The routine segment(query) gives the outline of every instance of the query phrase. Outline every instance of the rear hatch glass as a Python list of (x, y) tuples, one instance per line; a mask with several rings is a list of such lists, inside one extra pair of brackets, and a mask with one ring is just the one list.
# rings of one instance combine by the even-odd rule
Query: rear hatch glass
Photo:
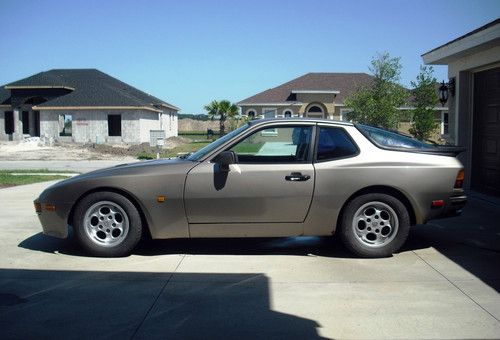
[(409, 151), (440, 154), (454, 156), (465, 150), (463, 147), (455, 146), (442, 145), (426, 143), (406, 135), (400, 133), (362, 124), (356, 124), (356, 127), (374, 144), (384, 149), (391, 149), (401, 151)]

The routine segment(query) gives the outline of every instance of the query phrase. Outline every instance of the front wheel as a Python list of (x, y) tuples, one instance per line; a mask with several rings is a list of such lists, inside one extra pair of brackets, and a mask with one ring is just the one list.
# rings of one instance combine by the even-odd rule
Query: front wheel
[(73, 221), (75, 236), (82, 247), (93, 256), (112, 257), (125, 256), (130, 254), (141, 238), (142, 232), (141, 218), (137, 209), (128, 199), (114, 192), (97, 192), (84, 197), (79, 203), (75, 210)]
[(410, 220), (408, 212), (405, 206), (399, 200), (392, 196), (385, 194), (372, 193), (357, 197), (348, 203), (342, 217), (340, 230), (342, 241), (348, 249), (357, 255), (363, 257), (383, 257), (390, 256), (402, 246), (408, 237), (410, 226)]

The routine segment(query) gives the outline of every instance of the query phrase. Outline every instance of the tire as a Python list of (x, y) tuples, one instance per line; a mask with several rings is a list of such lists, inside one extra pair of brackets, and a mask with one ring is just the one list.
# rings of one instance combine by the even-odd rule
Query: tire
[(140, 214), (135, 206), (128, 199), (123, 196), (113, 192), (95, 192), (83, 198), (78, 204), (74, 212), (73, 222), (75, 237), (82, 248), (88, 253), (94, 256), (103, 257), (119, 257), (129, 255), (142, 237), (142, 226)]
[(394, 197), (386, 194), (374, 193), (363, 195), (355, 198), (346, 205), (341, 221), (340, 234), (343, 244), (353, 253), (361, 257), (371, 258), (386, 257), (390, 256), (398, 250), (405, 242), (409, 235), (410, 223), (410, 218), (407, 210), (403, 203)]

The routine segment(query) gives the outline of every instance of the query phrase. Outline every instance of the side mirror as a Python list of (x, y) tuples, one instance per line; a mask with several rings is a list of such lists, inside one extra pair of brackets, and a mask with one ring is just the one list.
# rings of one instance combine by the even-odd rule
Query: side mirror
[(220, 171), (224, 172), (228, 172), (229, 170), (229, 166), (230, 164), (234, 164), (237, 162), (237, 158), (236, 154), (232, 151), (224, 151), (219, 154), (213, 159), (213, 162), (219, 165), (219, 167)]

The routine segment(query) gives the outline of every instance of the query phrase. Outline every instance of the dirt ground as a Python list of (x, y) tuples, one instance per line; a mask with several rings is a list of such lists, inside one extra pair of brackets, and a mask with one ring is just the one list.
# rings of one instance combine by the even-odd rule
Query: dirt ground
[[(56, 142), (51, 145), (45, 145), (37, 138), (32, 138), (19, 142), (0, 142), (0, 160), (84, 160), (129, 160), (136, 159), (138, 154), (142, 152), (155, 153), (156, 147), (150, 147), (148, 143), (133, 145), (124, 144), (120, 145), (90, 144), (60, 143)], [(189, 142), (191, 140), (181, 137), (172, 137), (165, 141), (164, 149), (170, 149)]]

